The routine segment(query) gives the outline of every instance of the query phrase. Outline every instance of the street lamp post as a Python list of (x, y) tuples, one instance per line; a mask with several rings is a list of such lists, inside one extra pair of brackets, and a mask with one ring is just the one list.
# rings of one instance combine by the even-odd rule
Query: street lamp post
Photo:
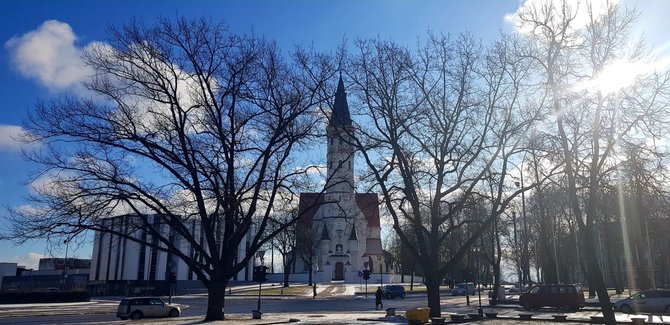
[[(523, 243), (522, 256), (522, 269), (523, 275), (522, 280), (526, 280), (523, 278), (525, 277), (529, 279), (530, 277), (528, 273), (529, 271), (528, 262), (528, 246), (527, 227), (527, 223), (525, 201), (525, 193), (523, 181), (523, 175), (522, 168), (520, 168), (520, 182), (515, 182), (516, 187), (522, 190), (521, 194), (522, 198), (522, 216), (523, 224), (522, 239)], [(520, 283), (520, 292), (522, 292), (522, 283)]]
[(379, 266), (380, 284), (380, 286), (383, 286), (383, 276), (382, 272), (383, 266), (382, 260), (383, 262), (383, 256), (381, 255), (378, 256)]
[(519, 290), (521, 290), (522, 284), (521, 286), (522, 278), (522, 271), (520, 254), (518, 254), (518, 248), (516, 223), (516, 211), (512, 211), (513, 224), (514, 244), (515, 250), (517, 253), (517, 272), (518, 276)]
[[(261, 309), (261, 288), (262, 290), (261, 284), (262, 286), (262, 281), (259, 281), (258, 301), (257, 302), (257, 310), (260, 311)], [(260, 249), (257, 253), (257, 257), (259, 258), (260, 262), (260, 266), (264, 266), (264, 255), (265, 251), (261, 250)]]
[(479, 260), (479, 254), (480, 250), (477, 246), (476, 248), (475, 246), (474, 251), (476, 255), (476, 286), (478, 290), (478, 313), (480, 317), (480, 319), (483, 315), (483, 311), (481, 301), (481, 288), (479, 276), (480, 269)]
[(66, 244), (66, 248), (64, 262), (63, 266), (62, 279), (61, 284), (62, 282), (61, 289), (61, 290), (65, 290), (66, 283), (67, 279), (67, 267), (68, 269), (67, 262), (68, 256), (69, 242), (70, 240), (69, 239), (65, 239), (64, 242)]

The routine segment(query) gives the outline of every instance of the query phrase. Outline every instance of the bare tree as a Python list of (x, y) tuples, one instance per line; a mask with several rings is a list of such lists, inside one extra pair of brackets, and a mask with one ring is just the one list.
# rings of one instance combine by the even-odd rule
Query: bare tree
[[(89, 99), (64, 98), (39, 104), (25, 125), (35, 139), (45, 144), (45, 150), (27, 157), (43, 166), (42, 175), (53, 175), (52, 183), (31, 197), (33, 208), (12, 211), (12, 228), (4, 235), (19, 241), (27, 238), (73, 236), (88, 230), (106, 232), (148, 245), (153, 244), (104, 225), (105, 218), (123, 213), (134, 213), (143, 220), (142, 226), (157, 239), (160, 248), (180, 258), (189, 266), (208, 289), (207, 320), (223, 320), (224, 296), (229, 279), (245, 267), (260, 247), (295, 221), (288, 220), (270, 232), (266, 231), (276, 203), (293, 200), (308, 167), (298, 165), (294, 155), (309, 142), (322, 115), (316, 107), (321, 101), (320, 93), (325, 93), (326, 80), (334, 75), (336, 69), (322, 56), (299, 50), (290, 61), (282, 55), (275, 44), (255, 36), (234, 35), (227, 32), (225, 26), (204, 19), (191, 21), (162, 19), (150, 28), (136, 21), (111, 31), (111, 43), (97, 45), (85, 55), (86, 63), (95, 71), (92, 80), (84, 85), (95, 95)], [(147, 222), (150, 215), (158, 216), (162, 225), (197, 252), (198, 259), (173, 244), (169, 235)], [(252, 236), (245, 256), (235, 256), (239, 246), (247, 234)], [(202, 236), (196, 236), (184, 223), (192, 219), (202, 225)], [(253, 224), (257, 231), (250, 233)]]
[[(358, 54), (351, 59), (349, 69), (354, 85), (352, 90), (361, 114), (368, 124), (360, 124), (354, 138), (370, 171), (370, 179), (381, 192), (395, 229), (406, 248), (410, 250), (424, 272), (431, 316), (440, 316), (439, 286), (446, 274), (469, 252), (470, 248), (491, 225), (515, 196), (534, 185), (519, 189), (510, 188), (508, 163), (519, 151), (518, 146), (538, 113), (518, 99), (525, 86), (522, 82), (525, 69), (509, 56), (507, 40), (497, 43), (487, 52), (476, 41), (465, 34), (453, 40), (446, 36), (429, 35), (428, 39), (413, 53), (395, 43), (378, 40), (358, 41)], [(487, 197), (491, 203), (487, 216), (473, 220), (462, 217), (470, 199), (479, 196)], [(449, 238), (463, 227), (468, 227), (467, 235), (452, 248), (451, 258), (445, 259), (444, 250)], [(490, 197), (487, 183), (493, 183), (494, 196)], [(416, 235), (416, 243), (412, 242), (407, 230)]]
[(571, 214), (577, 225), (590, 288), (595, 288), (607, 324), (616, 323), (600, 266), (595, 242), (600, 190), (605, 175), (617, 170), (620, 146), (623, 142), (632, 141), (642, 135), (657, 138), (664, 128), (659, 128), (667, 119), (667, 99), (668, 76), (667, 72), (646, 71), (638, 66), (635, 72), (640, 76), (626, 76), (636, 81), (627, 85), (620, 82), (625, 69), (620, 66), (632, 63), (648, 63), (641, 41), (631, 39), (631, 29), (637, 16), (636, 12), (620, 8), (615, 3), (584, 1), (575, 6), (568, 1), (529, 3), (518, 15), (519, 27), (528, 42), (523, 55), (535, 64), (539, 77), (538, 81), (544, 84), (548, 106), (553, 111), (552, 124), (545, 124), (546, 132), (555, 136), (566, 185)]
[(316, 256), (321, 245), (320, 237), (319, 239), (320, 234), (313, 226), (313, 218), (301, 218), (296, 227), (296, 240), (299, 244), (296, 248), (296, 252), (299, 257), (307, 267), (308, 275), (308, 285), (313, 285), (313, 276)]
[(273, 232), (277, 229), (281, 228), (283, 229), (272, 238), (271, 244), (281, 255), (283, 278), (283, 287), (289, 287), (289, 278), (291, 271), (291, 267), (295, 262), (297, 255), (297, 249), (296, 245), (297, 241), (297, 231), (298, 223), (292, 222), (296, 219), (295, 215), (297, 211), (293, 211), (293, 213), (287, 213), (271, 220), (270, 231)]

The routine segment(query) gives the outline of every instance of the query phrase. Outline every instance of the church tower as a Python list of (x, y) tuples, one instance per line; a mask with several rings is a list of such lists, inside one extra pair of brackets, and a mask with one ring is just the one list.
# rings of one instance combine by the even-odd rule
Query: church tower
[(383, 256), (380, 236), (379, 203), (377, 193), (355, 193), (354, 172), (354, 155), (357, 149), (353, 142), (353, 128), (342, 77), (339, 77), (333, 108), (327, 128), (327, 178), (323, 193), (301, 193), (299, 212), (304, 215), (303, 223), (310, 227), (319, 246), (314, 253), (314, 262), (316, 281), (342, 281), (354, 283), (358, 280), (358, 271), (372, 268), (371, 261), (378, 261), (377, 256)]
[(328, 176), (325, 191), (327, 193), (326, 200), (336, 200), (346, 194), (354, 194), (354, 171), (353, 164), (355, 148), (351, 141), (351, 136), (353, 129), (343, 82), (342, 77), (340, 76), (336, 93), (335, 100), (329, 124), (327, 128), (328, 149), (327, 154), (328, 168)]

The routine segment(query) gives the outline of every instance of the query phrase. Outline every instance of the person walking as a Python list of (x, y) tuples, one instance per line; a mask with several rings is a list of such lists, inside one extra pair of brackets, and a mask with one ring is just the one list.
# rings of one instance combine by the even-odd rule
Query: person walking
[(377, 309), (381, 306), (382, 310), (383, 309), (382, 298), (382, 293), (381, 286), (379, 286), (375, 293), (375, 308)]

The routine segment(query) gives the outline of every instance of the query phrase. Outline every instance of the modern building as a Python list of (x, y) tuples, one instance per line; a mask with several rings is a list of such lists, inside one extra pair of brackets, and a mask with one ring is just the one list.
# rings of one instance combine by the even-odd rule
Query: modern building
[[(143, 245), (126, 237), (107, 232), (96, 232), (94, 239), (90, 277), (90, 289), (94, 295), (104, 295), (117, 294), (126, 295), (151, 294), (167, 294), (169, 285), (167, 281), (171, 272), (176, 273), (177, 281), (176, 292), (189, 292), (203, 290), (202, 283), (198, 280), (198, 276), (187, 264), (175, 255), (160, 249), (165, 246), (144, 227), (138, 225), (143, 224), (137, 214), (106, 218), (103, 222), (103, 226), (146, 242), (152, 243), (152, 245)], [(172, 243), (183, 252), (197, 259), (197, 253), (191, 249), (190, 244), (176, 235), (169, 236), (170, 228), (166, 225), (160, 225), (159, 216), (155, 215), (148, 215), (148, 222), (154, 224), (158, 231), (163, 231), (167, 238), (172, 238)], [(253, 258), (246, 267), (231, 280), (236, 281), (252, 281)], [(196, 239), (200, 237), (201, 225), (197, 220), (188, 220), (184, 222)], [(256, 227), (252, 227), (243, 243), (238, 249), (237, 256), (244, 256)]]
[(2, 288), (3, 282), (4, 277), (9, 276), (15, 276), (17, 275), (18, 265), (17, 263), (5, 262), (0, 262), (0, 288)]
[[(306, 245), (305, 240), (318, 240), (312, 261), (315, 281), (320, 282), (336, 281), (359, 282), (359, 271), (366, 269), (376, 273), (387, 272), (393, 268), (381, 269), (389, 263), (382, 249), (379, 206), (379, 199), (377, 193), (355, 193), (354, 174), (354, 155), (356, 150), (352, 140), (353, 128), (342, 78), (340, 78), (338, 85), (333, 109), (327, 130), (327, 178), (324, 193), (301, 193), (299, 205), (300, 224), (311, 228), (313, 236), (299, 236), (297, 246)], [(308, 271), (308, 265), (298, 262), (295, 268), (295, 273), (304, 273)]]
[(66, 270), (70, 272), (76, 272), (76, 270), (87, 270), (86, 274), (90, 270), (91, 264), (91, 259), (67, 258), (55, 258), (43, 258), (39, 260), (38, 270), (42, 271), (53, 270)]
[(0, 288), (5, 291), (86, 291), (89, 275), (90, 259), (64, 258), (42, 258), (39, 262), (38, 270), (27, 269), (14, 263), (0, 263)]

